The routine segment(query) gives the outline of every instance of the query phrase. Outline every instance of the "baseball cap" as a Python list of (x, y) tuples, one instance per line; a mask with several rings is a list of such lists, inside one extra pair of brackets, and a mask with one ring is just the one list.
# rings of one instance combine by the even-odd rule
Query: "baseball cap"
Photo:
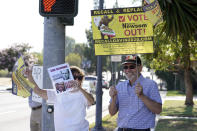
[[(141, 65), (141, 60), (139, 56), (135, 55), (127, 55), (124, 62), (123, 61), (122, 65), (129, 63), (134, 64), (138, 63), (137, 64), (137, 65)], [(136, 61), (137, 59), (137, 62)]]

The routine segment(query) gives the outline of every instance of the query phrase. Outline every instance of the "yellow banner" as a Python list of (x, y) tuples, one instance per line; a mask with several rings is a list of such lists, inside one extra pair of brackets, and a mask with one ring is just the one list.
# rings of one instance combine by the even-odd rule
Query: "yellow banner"
[(162, 13), (160, 7), (160, 6), (157, 0), (156, 0), (151, 3), (143, 7), (143, 11), (144, 10), (146, 15), (153, 25), (156, 26), (161, 23), (163, 22)]
[(23, 58), (23, 56), (20, 56), (18, 60), (16, 62), (13, 68), (12, 77), (12, 94), (19, 96), (21, 96), (25, 98), (31, 95), (31, 89), (35, 88), (34, 87), (34, 85), (27, 79), (25, 75), (25, 71), (27, 67), (25, 65)]
[(152, 53), (153, 51), (153, 29), (152, 24), (148, 19), (145, 14), (142, 8), (143, 7), (136, 7), (132, 8), (118, 8), (114, 9), (98, 10), (91, 10), (92, 22), (93, 37), (95, 48), (95, 55), (115, 55), (126, 54), (147, 53)]

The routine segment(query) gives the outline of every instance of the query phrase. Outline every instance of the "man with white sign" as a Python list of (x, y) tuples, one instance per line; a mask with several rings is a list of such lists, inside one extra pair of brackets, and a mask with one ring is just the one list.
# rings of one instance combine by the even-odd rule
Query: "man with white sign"
[[(30, 125), (30, 131), (41, 131), (41, 127), (42, 113), (42, 98), (36, 94), (32, 91), (31, 92), (31, 96), (29, 96), (28, 100), (30, 108), (31, 108)], [(34, 65), (32, 74), (34, 79), (39, 87), (42, 88), (42, 79), (43, 67), (41, 66), (35, 66)]]

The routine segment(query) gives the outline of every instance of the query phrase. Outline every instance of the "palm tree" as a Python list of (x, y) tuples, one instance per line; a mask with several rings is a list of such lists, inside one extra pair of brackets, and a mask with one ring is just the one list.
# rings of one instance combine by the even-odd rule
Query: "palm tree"
[(195, 0), (158, 0), (163, 14), (164, 25), (162, 30), (161, 33), (165, 33), (167, 37), (166, 38), (166, 39), (170, 39), (174, 41), (176, 44), (177, 40), (181, 41), (182, 45), (183, 56), (181, 56), (181, 63), (183, 64), (184, 74), (184, 80), (186, 91), (186, 96), (185, 105), (189, 105), (189, 106), (194, 104), (193, 99), (193, 91), (191, 79), (191, 75), (190, 68), (191, 70), (190, 60), (190, 56), (192, 47), (189, 41), (193, 39), (195, 32), (196, 29), (197, 31), (197, 1)]

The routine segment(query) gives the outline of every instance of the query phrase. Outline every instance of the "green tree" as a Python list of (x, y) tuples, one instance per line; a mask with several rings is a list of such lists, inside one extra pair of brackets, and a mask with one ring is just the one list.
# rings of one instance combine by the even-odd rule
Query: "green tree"
[(0, 52), (0, 71), (2, 68), (2, 70), (6, 69), (10, 72), (11, 72), (14, 65), (17, 59), (20, 54), (25, 55), (25, 53), (28, 57), (28, 52), (31, 48), (31, 46), (27, 45), (29, 44), (23, 43), (21, 44), (15, 44), (15, 45), (10, 47), (10, 48), (5, 49), (1, 51)]
[(80, 55), (76, 53), (71, 53), (67, 56), (66, 56), (65, 60), (67, 64), (68, 62), (70, 66), (71, 65), (81, 67), (81, 63), (82, 63)]
[(43, 53), (34, 52), (30, 54), (34, 55), (33, 56), (36, 62), (36, 63), (34, 64), (43, 65)]
[(186, 91), (186, 97), (185, 104), (188, 105), (193, 105), (193, 91), (191, 79), (191, 65), (190, 56), (196, 52), (196, 43), (193, 38), (195, 33), (195, 31), (197, 28), (197, 10), (196, 6), (197, 4), (196, 0), (189, 0), (191, 1), (183, 0), (159, 0), (163, 16), (164, 22), (162, 25), (158, 26), (155, 30), (156, 38), (155, 43), (155, 50), (154, 54), (148, 56), (150, 61), (152, 57), (152, 61), (148, 63), (151, 66), (161, 70), (165, 70), (174, 71), (183, 70), (184, 74), (184, 80)]
[(193, 105), (193, 91), (191, 79), (191, 73), (190, 69), (191, 69), (190, 63), (191, 65), (190, 56), (192, 52), (193, 51), (191, 51), (193, 47), (191, 42), (194, 35), (197, 28), (197, 21), (196, 23), (197, 17), (197, 10), (196, 5), (197, 7), (197, 1), (195, 0), (189, 0), (191, 1), (185, 0), (172, 0), (174, 1), (168, 0), (160, 0), (160, 3), (164, 17), (165, 22), (164, 25), (163, 30), (166, 34), (168, 39), (170, 38), (174, 41), (180, 40), (182, 46), (181, 51), (183, 55), (180, 58), (180, 63), (183, 67), (184, 73), (184, 79), (186, 90), (186, 97), (185, 104), (188, 105)]
[(86, 71), (91, 72), (92, 72), (96, 71), (96, 67), (97, 59), (95, 55), (94, 48), (93, 39), (92, 30), (86, 30), (85, 34), (86, 33), (87, 40), (88, 42), (86, 46), (85, 45), (84, 56), (86, 59), (91, 61), (91, 68)]
[(72, 53), (74, 49), (75, 41), (73, 38), (66, 36), (65, 41), (65, 56), (69, 55), (69, 53)]
[(79, 56), (83, 59), (84, 56), (83, 55), (85, 48), (85, 44), (83, 43), (76, 43), (74, 46), (73, 53), (76, 53), (81, 55)]
[[(91, 60), (91, 67), (88, 71), (88, 72), (92, 72), (96, 71), (97, 61), (97, 57), (95, 55), (95, 50), (93, 40), (92, 30), (90, 29), (91, 30), (86, 30), (86, 35), (88, 42), (86, 46), (85, 45), (84, 56), (86, 60)], [(102, 63), (103, 71), (105, 71), (109, 69), (110, 69), (110, 57), (108, 56), (102, 56)]]

